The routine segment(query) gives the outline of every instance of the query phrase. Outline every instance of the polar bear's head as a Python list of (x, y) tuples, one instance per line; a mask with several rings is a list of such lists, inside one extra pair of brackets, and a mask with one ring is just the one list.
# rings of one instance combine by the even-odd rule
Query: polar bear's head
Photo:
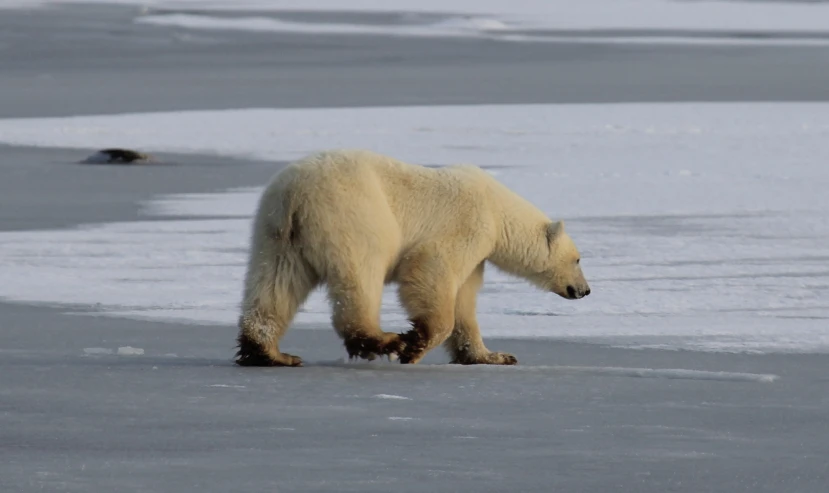
[(564, 230), (564, 221), (550, 222), (546, 227), (545, 233), (547, 245), (547, 252), (543, 267), (537, 274), (535, 281), (544, 289), (555, 293), (567, 299), (579, 299), (590, 294), (590, 288), (583, 274), (580, 263), (580, 253), (571, 238)]

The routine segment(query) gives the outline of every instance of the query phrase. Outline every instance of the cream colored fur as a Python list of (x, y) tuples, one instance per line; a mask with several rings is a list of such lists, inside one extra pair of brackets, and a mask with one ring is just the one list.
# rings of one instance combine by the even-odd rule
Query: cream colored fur
[[(444, 343), (456, 363), (516, 364), (513, 355), (489, 352), (482, 340), (475, 314), (477, 293), (482, 284), (485, 261), (565, 298), (578, 298), (590, 293), (578, 262), (580, 254), (560, 223), (551, 221), (544, 213), (477, 167), (462, 165), (436, 169), (406, 163), (368, 151), (336, 150), (311, 155), (288, 166), (275, 176), (262, 195), (255, 218), (240, 321), (240, 364), (301, 365), (300, 358), (279, 351), (279, 342), (300, 306), (314, 287), (325, 284), (332, 304), (332, 325), (345, 342), (349, 355), (372, 359), (378, 355), (400, 354), (403, 363), (417, 363), (428, 351)], [(400, 299), (415, 327), (404, 335), (384, 332), (379, 325), (381, 297), (384, 283), (398, 283)]]

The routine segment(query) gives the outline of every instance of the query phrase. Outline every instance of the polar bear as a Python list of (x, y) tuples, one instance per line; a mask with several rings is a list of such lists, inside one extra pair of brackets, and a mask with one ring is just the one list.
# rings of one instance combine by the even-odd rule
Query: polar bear
[[(543, 212), (476, 166), (465, 165), (431, 168), (403, 162), (368, 150), (325, 150), (294, 162), (276, 174), (261, 195), (254, 219), (239, 325), (237, 364), (244, 366), (302, 366), (300, 357), (280, 352), (279, 342), (300, 307), (314, 288), (325, 284), (332, 309), (332, 325), (344, 343), (349, 356), (372, 360), (379, 356), (398, 357), (402, 364), (418, 363), (427, 352), (443, 343), (454, 363), (514, 365), (518, 360), (511, 354), (489, 351), (482, 340), (476, 316), (476, 296), (482, 284), (486, 262), (567, 299), (579, 299), (591, 293), (581, 269), (579, 252), (560, 221), (551, 221)], [(412, 329), (402, 334), (382, 331), (379, 321), (382, 291), (388, 283), (397, 283), (400, 300), (412, 323)]]

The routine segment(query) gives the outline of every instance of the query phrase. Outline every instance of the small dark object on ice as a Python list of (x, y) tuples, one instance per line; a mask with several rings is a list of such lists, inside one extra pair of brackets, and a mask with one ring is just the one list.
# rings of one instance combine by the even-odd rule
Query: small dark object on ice
[(127, 149), (111, 148), (107, 148), (99, 151), (85, 159), (82, 163), (99, 164), (126, 164), (150, 162), (154, 162), (154, 158), (151, 155)]

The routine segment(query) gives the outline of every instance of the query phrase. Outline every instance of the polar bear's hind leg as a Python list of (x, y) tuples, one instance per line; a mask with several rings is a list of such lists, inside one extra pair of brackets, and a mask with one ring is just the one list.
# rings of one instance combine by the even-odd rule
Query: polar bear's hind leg
[(280, 352), (279, 342), (287, 330), (297, 311), (318, 283), (318, 277), (296, 252), (266, 235), (258, 234), (254, 237), (246, 280), (242, 311), (239, 321), (238, 348), (236, 363), (241, 366), (302, 366), (300, 357)]

